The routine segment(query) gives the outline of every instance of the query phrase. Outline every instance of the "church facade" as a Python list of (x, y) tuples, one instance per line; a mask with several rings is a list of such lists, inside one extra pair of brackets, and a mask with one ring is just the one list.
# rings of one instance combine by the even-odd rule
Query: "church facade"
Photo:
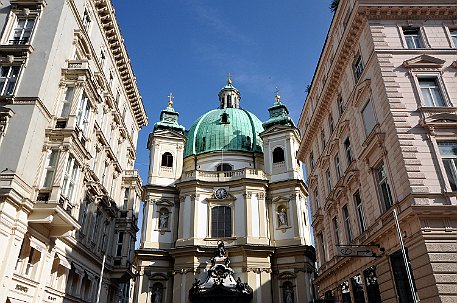
[(254, 115), (240, 106), (240, 93), (229, 80), (218, 94), (219, 107), (202, 115), (188, 131), (178, 123), (178, 114), (172, 106), (172, 98), (149, 136), (150, 164), (147, 183), (144, 187), (144, 209), (140, 247), (136, 254), (138, 274), (135, 293), (137, 302), (167, 303), (172, 302), (309, 302), (313, 299), (312, 280), (314, 269), (315, 253), (311, 243), (310, 222), (308, 216), (307, 189), (303, 179), (302, 167), (296, 156), (300, 143), (299, 133), (278, 95), (275, 102), (269, 109), (270, 118), (263, 123)]

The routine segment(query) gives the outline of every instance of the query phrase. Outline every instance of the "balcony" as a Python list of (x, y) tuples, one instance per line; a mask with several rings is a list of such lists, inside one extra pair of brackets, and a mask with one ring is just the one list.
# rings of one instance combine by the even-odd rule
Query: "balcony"
[(255, 169), (247, 168), (243, 169), (228, 171), (204, 171), (194, 170), (182, 173), (181, 182), (191, 181), (195, 180), (213, 182), (222, 182), (245, 179), (268, 180), (266, 174), (260, 169)]
[(134, 270), (132, 263), (128, 260), (127, 261), (127, 257), (114, 257), (113, 264), (113, 269), (111, 277), (111, 280), (116, 283), (125, 283), (134, 278), (135, 277)]
[(31, 224), (44, 224), (49, 230), (49, 237), (59, 237), (63, 236), (68, 232), (81, 227), (76, 220), (71, 215), (73, 206), (68, 201), (68, 200), (62, 197), (57, 201), (50, 201), (46, 199), (50, 196), (45, 193), (40, 193), (31, 213), (28, 215), (28, 222)]

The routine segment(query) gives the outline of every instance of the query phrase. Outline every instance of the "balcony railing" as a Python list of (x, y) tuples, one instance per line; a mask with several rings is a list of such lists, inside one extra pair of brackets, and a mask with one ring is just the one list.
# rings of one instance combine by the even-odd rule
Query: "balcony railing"
[(256, 169), (247, 168), (243, 169), (228, 171), (203, 171), (195, 170), (182, 173), (181, 181), (189, 181), (196, 180), (214, 182), (229, 181), (243, 179), (248, 179), (267, 180), (267, 175), (260, 169)]

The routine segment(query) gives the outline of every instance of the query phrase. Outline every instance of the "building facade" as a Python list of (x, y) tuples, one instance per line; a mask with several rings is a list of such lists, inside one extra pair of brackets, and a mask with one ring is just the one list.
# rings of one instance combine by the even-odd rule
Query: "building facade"
[(133, 273), (132, 264), (141, 189), (141, 181), (134, 167), (138, 131), (147, 121), (141, 98), (110, 0), (6, 0), (0, 2), (1, 41), (0, 46), (0, 243), (0, 302), (94, 302), (100, 290), (100, 302), (130, 302)]
[(278, 95), (269, 110), (270, 119), (263, 123), (254, 115), (240, 106), (240, 93), (229, 81), (219, 93), (219, 107), (202, 115), (187, 132), (178, 122), (178, 114), (172, 106), (171, 98), (167, 108), (161, 112), (160, 118), (149, 137), (150, 165), (147, 185), (144, 186), (144, 209), (140, 249), (136, 252), (138, 276), (135, 293), (137, 302), (172, 303), (189, 302), (310, 302), (313, 297), (311, 280), (314, 274), (314, 249), (311, 245), (310, 223), (308, 216), (307, 189), (304, 183), (301, 163), (295, 159), (300, 143), (299, 133)]
[[(335, 13), (299, 122), (299, 128), (303, 136), (298, 158), (305, 162), (309, 187), (319, 275), (314, 281), (319, 288), (319, 297), (338, 302), (415, 302), (414, 295), (422, 302), (457, 302), (456, 265), (457, 233), (457, 3), (448, 0), (410, 1), (341, 0)], [(358, 244), (367, 247), (370, 256), (342, 256), (349, 248), (356, 252)], [(400, 235), (405, 245), (405, 254), (411, 268), (412, 291), (410, 286), (400, 243)], [(397, 210), (400, 232), (396, 230), (393, 210)]]

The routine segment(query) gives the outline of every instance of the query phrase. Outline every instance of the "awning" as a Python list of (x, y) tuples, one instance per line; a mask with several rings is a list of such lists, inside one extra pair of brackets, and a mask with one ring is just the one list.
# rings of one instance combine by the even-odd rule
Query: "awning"
[(38, 240), (32, 237), (30, 237), (30, 246), (35, 249), (39, 251), (40, 252), (42, 252), (46, 250), (46, 246)]
[(59, 264), (68, 269), (71, 269), (71, 264), (64, 256), (59, 253), (57, 253), (56, 256), (59, 260)]
[(8, 303), (28, 303), (25, 301), (21, 300), (9, 297), (8, 297), (6, 301)]

